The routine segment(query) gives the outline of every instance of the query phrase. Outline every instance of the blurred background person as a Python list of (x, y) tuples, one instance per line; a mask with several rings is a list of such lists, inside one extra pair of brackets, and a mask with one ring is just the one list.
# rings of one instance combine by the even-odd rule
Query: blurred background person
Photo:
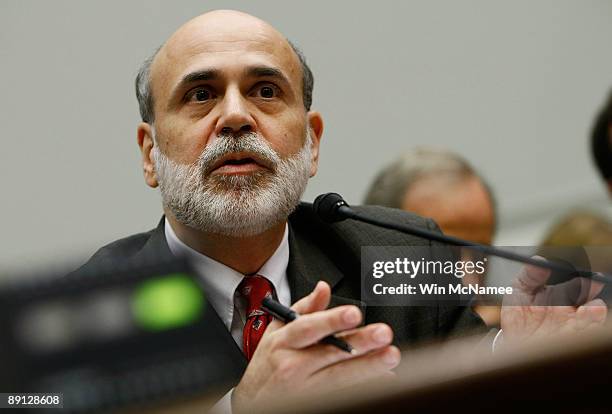
[[(595, 271), (609, 272), (612, 268), (612, 255), (609, 250), (612, 245), (612, 224), (609, 219), (609, 210), (589, 210), (582, 208), (571, 211), (562, 216), (553, 223), (545, 233), (540, 244), (539, 253), (544, 256), (562, 255), (564, 260), (574, 265), (585, 269), (589, 268)], [(596, 115), (592, 125), (590, 138), (591, 154), (598, 172), (605, 183), (609, 194), (612, 195), (612, 90)], [(553, 274), (548, 282), (552, 284), (565, 281), (568, 276)], [(568, 248), (562, 251), (558, 248)]]
[[(612, 256), (610, 246), (612, 246), (612, 223), (602, 216), (593, 212), (585, 210), (575, 210), (558, 220), (545, 235), (538, 250), (538, 254), (547, 257), (560, 259), (578, 268), (608, 273), (612, 272)], [(555, 284), (567, 281), (569, 276), (553, 272), (547, 284)], [(607, 303), (612, 297), (609, 286), (604, 291), (600, 296), (605, 295)]]
[(545, 236), (541, 244), (548, 246), (608, 246), (612, 245), (612, 224), (603, 217), (590, 211), (582, 210), (576, 210), (567, 215), (554, 224), (550, 230)]
[[(612, 225), (607, 211), (589, 210), (582, 208), (573, 210), (557, 219), (544, 234), (537, 253), (545, 257), (556, 257), (577, 267), (603, 272), (610, 272), (612, 268), (612, 256), (610, 249), (612, 245)], [(597, 170), (606, 185), (609, 194), (612, 195), (612, 90), (603, 105), (595, 117), (591, 130), (590, 140), (591, 154)], [(553, 284), (567, 281), (570, 276), (553, 272), (548, 283)]]
[(609, 191), (612, 195), (612, 91), (611, 91), (606, 102), (595, 119), (591, 134), (591, 147), (592, 155), (598, 171), (605, 182)]
[[(410, 211), (422, 216), (432, 218), (440, 227), (445, 234), (488, 245), (492, 244), (494, 238), (497, 218), (495, 200), (491, 190), (485, 181), (463, 157), (449, 150), (425, 147), (418, 147), (405, 153), (389, 164), (379, 172), (368, 190), (364, 203), (378, 205)], [(475, 309), (488, 326), (499, 326), (499, 306), (482, 305), (476, 302)], [(462, 279), (464, 284), (486, 284), (482, 275), (467, 275)]]

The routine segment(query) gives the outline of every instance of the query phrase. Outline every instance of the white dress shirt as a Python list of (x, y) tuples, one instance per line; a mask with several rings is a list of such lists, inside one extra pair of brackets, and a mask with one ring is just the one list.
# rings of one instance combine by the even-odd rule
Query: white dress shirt
[[(221, 319), (241, 350), (243, 328), (246, 322), (246, 300), (237, 292), (237, 288), (243, 279), (244, 275), (229, 267), (189, 247), (177, 237), (168, 220), (165, 220), (165, 236), (171, 252), (176, 256), (186, 256), (192, 263), (200, 278), (206, 296), (210, 303)], [(286, 306), (291, 305), (291, 295), (287, 275), (287, 269), (289, 258), (288, 228), (286, 224), (284, 234), (278, 247), (271, 257), (267, 260), (257, 273), (270, 281), (274, 287), (279, 301)]]

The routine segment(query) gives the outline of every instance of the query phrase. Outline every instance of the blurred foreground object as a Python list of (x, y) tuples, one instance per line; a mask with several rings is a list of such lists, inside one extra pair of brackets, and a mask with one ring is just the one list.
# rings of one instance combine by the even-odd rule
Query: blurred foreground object
[(276, 413), (313, 414), (334, 413), (338, 414), (426, 412), (430, 413), (463, 411), (489, 413), (513, 413), (529, 411), (541, 406), (546, 413), (553, 409), (558, 413), (609, 412), (609, 403), (603, 397), (610, 391), (606, 373), (612, 371), (612, 332), (609, 325), (580, 335), (557, 335), (491, 353), (488, 342), (477, 339), (450, 342), (419, 349), (404, 349), (400, 366), (396, 370), (396, 378), (351, 387), (342, 391), (280, 402), (273, 407), (265, 407), (266, 414)]
[(62, 277), (41, 277), (34, 279), (24, 279), (0, 286), (0, 391), (26, 393), (38, 392), (63, 394), (63, 412), (96, 412), (170, 402), (186, 397), (212, 393), (241, 373), (241, 368), (221, 351), (227, 344), (211, 333), (216, 324), (223, 328), (222, 323), (210, 308), (193, 272), (187, 262), (175, 259), (151, 259), (138, 264), (133, 262), (112, 268), (99, 268)]

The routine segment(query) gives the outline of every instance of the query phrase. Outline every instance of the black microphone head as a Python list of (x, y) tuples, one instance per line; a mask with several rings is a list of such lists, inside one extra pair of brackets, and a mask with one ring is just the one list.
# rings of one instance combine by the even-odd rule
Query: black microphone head
[(316, 214), (325, 222), (332, 223), (344, 220), (346, 217), (340, 214), (339, 213), (339, 208), (343, 206), (349, 207), (348, 205), (342, 197), (342, 196), (336, 193), (326, 193), (318, 196), (313, 203), (313, 208)]

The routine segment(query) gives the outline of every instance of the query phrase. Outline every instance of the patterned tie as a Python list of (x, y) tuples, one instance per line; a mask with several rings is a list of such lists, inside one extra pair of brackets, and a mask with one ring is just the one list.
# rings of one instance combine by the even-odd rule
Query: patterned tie
[(239, 286), (239, 291), (247, 300), (247, 319), (243, 331), (243, 351), (248, 361), (250, 361), (261, 338), (266, 328), (273, 318), (270, 314), (261, 310), (262, 301), (265, 297), (274, 295), (274, 289), (271, 283), (265, 277), (258, 275), (252, 276), (245, 276)]

